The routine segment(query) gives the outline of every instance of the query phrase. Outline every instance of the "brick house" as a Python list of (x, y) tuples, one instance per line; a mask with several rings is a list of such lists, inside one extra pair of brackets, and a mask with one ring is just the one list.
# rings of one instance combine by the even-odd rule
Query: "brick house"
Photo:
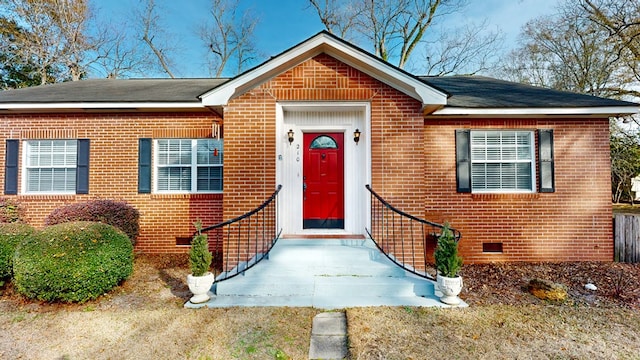
[[(233, 79), (161, 79), (89, 80), (0, 92), (0, 172), (0, 183), (5, 195), (25, 205), (29, 222), (40, 227), (49, 211), (65, 204), (98, 198), (125, 200), (141, 211), (141, 233), (135, 248), (143, 252), (185, 252), (196, 218), (208, 225), (234, 218), (258, 206), (271, 195), (279, 183), (283, 186), (278, 198), (277, 222), (284, 235), (295, 237), (318, 236), (364, 236), (371, 225), (371, 199), (364, 185), (368, 184), (389, 203), (407, 213), (436, 222), (449, 222), (464, 235), (459, 248), (466, 262), (517, 261), (613, 260), (608, 117), (638, 112), (637, 104), (538, 88), (482, 77), (417, 77), (380, 60), (370, 54), (323, 31)], [(231, 243), (223, 243), (226, 254), (235, 251)]]

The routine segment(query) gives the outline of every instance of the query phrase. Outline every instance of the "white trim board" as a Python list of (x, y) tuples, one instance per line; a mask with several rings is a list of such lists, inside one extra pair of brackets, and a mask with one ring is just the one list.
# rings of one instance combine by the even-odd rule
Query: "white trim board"
[(201, 95), (202, 103), (206, 106), (217, 107), (226, 105), (230, 100), (268, 81), (278, 75), (315, 56), (324, 53), (346, 64), (363, 72), (419, 101), (424, 105), (447, 105), (447, 95), (404, 72), (376, 58), (372, 58), (363, 52), (345, 44), (327, 33), (322, 32), (303, 42), (257, 67)]

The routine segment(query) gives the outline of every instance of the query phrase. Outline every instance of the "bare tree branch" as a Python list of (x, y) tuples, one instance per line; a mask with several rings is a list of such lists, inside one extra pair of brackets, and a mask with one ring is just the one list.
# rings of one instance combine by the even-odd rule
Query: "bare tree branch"
[(464, 4), (466, 0), (357, 0), (349, 2), (337, 0), (309, 0), (310, 7), (316, 10), (317, 15), (327, 30), (344, 38), (363, 39), (372, 46), (374, 54), (386, 61), (393, 61), (401, 68), (405, 67), (416, 48), (420, 46), (427, 31), (433, 24), (436, 18), (458, 11)]
[(354, 15), (356, 13), (353, 8), (351, 1), (339, 0), (309, 0), (309, 6), (315, 9), (320, 20), (328, 31), (344, 39), (348, 39), (351, 31), (354, 25), (355, 18)]
[[(88, 24), (92, 19), (87, 0), (3, 0), (4, 11), (0, 16), (4, 17), (7, 21), (15, 23), (18, 27), (5, 29), (4, 35), (12, 38), (10, 42), (3, 41), (1, 51), (12, 51), (12, 58), (24, 65), (29, 64), (29, 68), (36, 70), (42, 84), (67, 80), (78, 80), (86, 74), (86, 53), (94, 48), (93, 42), (86, 34)], [(10, 35), (8, 31), (14, 31)]]
[(424, 49), (424, 59), (422, 71), (429, 75), (442, 76), (456, 74), (472, 75), (493, 69), (499, 61), (499, 55), (503, 42), (502, 34), (498, 31), (487, 31), (487, 25), (486, 21), (478, 25), (470, 25), (457, 29), (448, 29), (432, 42), (428, 42)]
[(164, 72), (172, 78), (175, 78), (171, 66), (169, 57), (168, 57), (166, 49), (154, 43), (155, 37), (159, 29), (159, 16), (156, 12), (156, 7), (155, 0), (147, 0), (144, 11), (141, 15), (140, 20), (142, 23), (142, 40), (147, 44), (149, 48), (155, 56)]
[(626, 76), (620, 60), (620, 55), (615, 49), (616, 45), (608, 40), (608, 34), (584, 16), (582, 11), (571, 6), (561, 7), (558, 16), (554, 17), (547, 16), (534, 19), (524, 26), (520, 36), (521, 45), (509, 55), (507, 62), (503, 68), (502, 76), (512, 80), (526, 82), (531, 84), (599, 96), (607, 96), (620, 97), (629, 92), (624, 90), (630, 83), (630, 78)]
[(235, 72), (239, 73), (254, 60), (257, 54), (253, 40), (255, 28), (259, 20), (251, 11), (247, 10), (242, 15), (238, 15), (238, 0), (212, 0), (209, 21), (200, 27), (199, 36), (207, 48), (210, 56), (210, 66), (212, 74), (217, 77), (221, 76), (223, 72), (229, 71), (230, 62), (235, 62)]

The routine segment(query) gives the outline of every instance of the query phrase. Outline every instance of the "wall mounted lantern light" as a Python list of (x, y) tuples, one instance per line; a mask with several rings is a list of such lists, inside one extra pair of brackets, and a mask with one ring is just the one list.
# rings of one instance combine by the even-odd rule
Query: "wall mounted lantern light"
[(294, 140), (294, 133), (292, 129), (291, 129), (287, 132), (289, 144), (291, 145), (291, 144)]
[(359, 130), (360, 129), (356, 129), (353, 134), (354, 138), (353, 137), (355, 144), (356, 142), (356, 146), (359, 142), (361, 133)]

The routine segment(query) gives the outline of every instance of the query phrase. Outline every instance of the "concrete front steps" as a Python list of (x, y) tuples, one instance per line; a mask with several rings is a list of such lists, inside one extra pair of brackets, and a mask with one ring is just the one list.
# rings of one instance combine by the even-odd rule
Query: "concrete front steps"
[(325, 309), (370, 306), (431, 306), (448, 307), (435, 296), (434, 282), (416, 276), (403, 270), (394, 264), (381, 253), (370, 239), (280, 239), (269, 254), (269, 258), (262, 261), (250, 269), (246, 273), (214, 285), (216, 294), (208, 303), (198, 305), (187, 303), (185, 307), (278, 306), (301, 307), (313, 307)]

